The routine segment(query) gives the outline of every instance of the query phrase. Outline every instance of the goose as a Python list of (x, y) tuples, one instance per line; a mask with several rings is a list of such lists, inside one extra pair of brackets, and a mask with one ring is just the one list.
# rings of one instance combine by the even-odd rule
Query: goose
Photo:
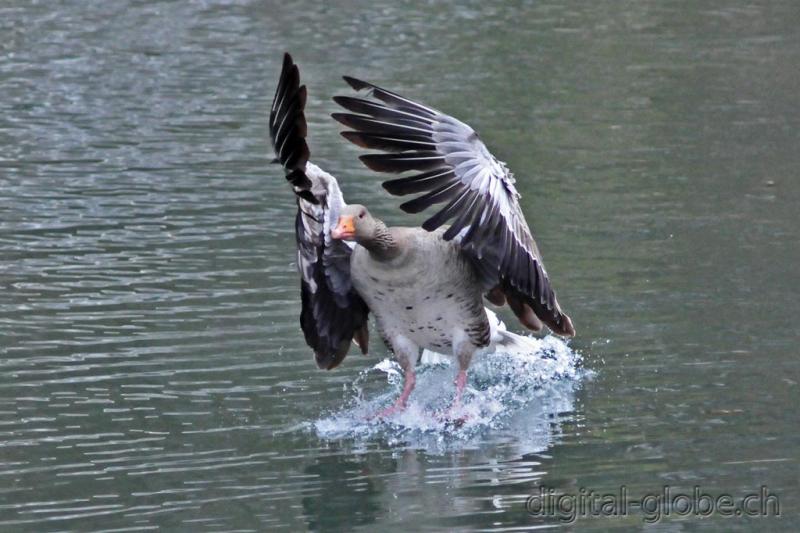
[(346, 111), (331, 116), (349, 129), (340, 134), (359, 147), (380, 151), (359, 157), (370, 170), (386, 173), (416, 173), (383, 181), (383, 188), (392, 195), (419, 195), (399, 207), (407, 213), (419, 213), (435, 205), (444, 204), (419, 227), (389, 227), (361, 204), (346, 204), (336, 179), (309, 160), (305, 111), (307, 92), (292, 57), (286, 52), (269, 116), (269, 130), (276, 163), (281, 165), (296, 197), (297, 264), (301, 280), (301, 329), (320, 369), (333, 369), (341, 363), (353, 342), (367, 355), (368, 349), (368, 315), (372, 313), (382, 340), (404, 371), (404, 388), (394, 404), (378, 414), (385, 417), (405, 409), (415, 384), (415, 367), (422, 349), (452, 354), (458, 364), (455, 395), (450, 411), (458, 411), (467, 381), (467, 371), (474, 354), (510, 337), (484, 303), (484, 299), (497, 306), (508, 305), (524, 327), (539, 332), (546, 324), (556, 335), (575, 336), (575, 329), (569, 316), (562, 311), (520, 205), (514, 177), (505, 164), (494, 157), (470, 126), (442, 112), (372, 84), (348, 76), (343, 79), (356, 92), (365, 91), (364, 97), (336, 96), (333, 100)]

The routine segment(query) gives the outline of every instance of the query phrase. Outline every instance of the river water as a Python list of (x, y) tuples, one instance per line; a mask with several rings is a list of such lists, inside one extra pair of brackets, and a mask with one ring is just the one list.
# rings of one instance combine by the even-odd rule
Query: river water
[[(780, 500), (780, 517), (683, 517), (665, 502), (656, 530), (795, 530), (800, 476), (798, 328), (800, 159), (800, 13), (795, 2), (674, 1), (466, 3), (352, 2), (345, 7), (317, 2), (11, 2), (0, 7), (0, 530), (60, 531), (173, 529), (226, 531), (303, 530), (520, 530), (564, 525), (569, 516), (541, 516), (525, 505), (542, 487), (564, 494), (626, 492), (631, 501), (666, 490), (741, 497), (764, 488)], [(284, 50), (293, 52), (309, 90), (307, 111), (313, 160), (339, 177), (348, 201), (364, 203), (390, 224), (413, 224), (356, 158), (359, 153), (338, 136), (330, 96), (349, 93), (339, 76), (353, 74), (420, 99), (468, 122), (515, 172), (522, 202), (563, 306), (573, 318), (579, 335), (567, 344), (549, 336), (530, 357), (488, 356), (475, 363), (468, 397), (476, 414), (463, 428), (442, 427), (429, 412), (450, 399), (453, 368), (444, 363), (424, 365), (410, 413), (386, 423), (367, 422), (365, 413), (389, 401), (398, 390), (396, 371), (373, 329), (371, 358), (353, 353), (332, 373), (318, 370), (299, 330), (299, 285), (294, 263), (293, 199), (267, 145), (266, 117)], [(635, 507), (623, 516), (577, 519), (585, 529), (641, 528), (649, 516)]]

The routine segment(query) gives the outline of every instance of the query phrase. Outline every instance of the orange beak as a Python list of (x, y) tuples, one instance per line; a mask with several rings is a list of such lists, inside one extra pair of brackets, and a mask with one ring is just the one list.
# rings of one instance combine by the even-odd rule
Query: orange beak
[(331, 237), (335, 239), (348, 240), (354, 240), (355, 234), (354, 217), (349, 215), (343, 215), (345, 216), (340, 216), (336, 227), (331, 230)]

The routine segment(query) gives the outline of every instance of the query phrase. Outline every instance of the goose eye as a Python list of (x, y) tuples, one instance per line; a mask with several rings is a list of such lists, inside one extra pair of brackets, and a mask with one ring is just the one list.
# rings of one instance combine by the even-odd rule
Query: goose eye
[(362, 212), (358, 215), (359, 219), (363, 219), (365, 217), (365, 213), (363, 212)]

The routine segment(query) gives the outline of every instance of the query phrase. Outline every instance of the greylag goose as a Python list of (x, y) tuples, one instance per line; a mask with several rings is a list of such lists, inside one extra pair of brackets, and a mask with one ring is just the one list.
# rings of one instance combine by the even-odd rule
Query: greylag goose
[(269, 116), (270, 137), (276, 155), (296, 196), (298, 209), (296, 217), (297, 261), (301, 279), (301, 328), (320, 368), (332, 369), (342, 362), (353, 340), (366, 355), (368, 349), (368, 312), (374, 313), (379, 334), (404, 371), (404, 388), (397, 400), (383, 415), (404, 409), (415, 384), (414, 368), (422, 349), (451, 352), (459, 364), (453, 410), (458, 408), (467, 379), (467, 370), (475, 352), (490, 345), (496, 332), (490, 311), (484, 309), (484, 297), (497, 306), (508, 304), (523, 325), (537, 332), (545, 324), (557, 335), (572, 336), (576, 333), (569, 316), (562, 311), (518, 201), (514, 178), (503, 162), (496, 159), (469, 126), (441, 112), (371, 84), (349, 77), (343, 78), (356, 91), (367, 90), (367, 98), (339, 96), (333, 99), (350, 113), (336, 113), (332, 117), (350, 129), (341, 134), (355, 145), (384, 152), (359, 157), (373, 171), (397, 173), (416, 171), (414, 175), (384, 181), (383, 186), (392, 195), (423, 194), (399, 206), (408, 213), (418, 213), (434, 205), (445, 204), (419, 227), (388, 227), (360, 204), (346, 204), (335, 178), (309, 161), (304, 112), (307, 88), (300, 85), (299, 71), (287, 53)]

